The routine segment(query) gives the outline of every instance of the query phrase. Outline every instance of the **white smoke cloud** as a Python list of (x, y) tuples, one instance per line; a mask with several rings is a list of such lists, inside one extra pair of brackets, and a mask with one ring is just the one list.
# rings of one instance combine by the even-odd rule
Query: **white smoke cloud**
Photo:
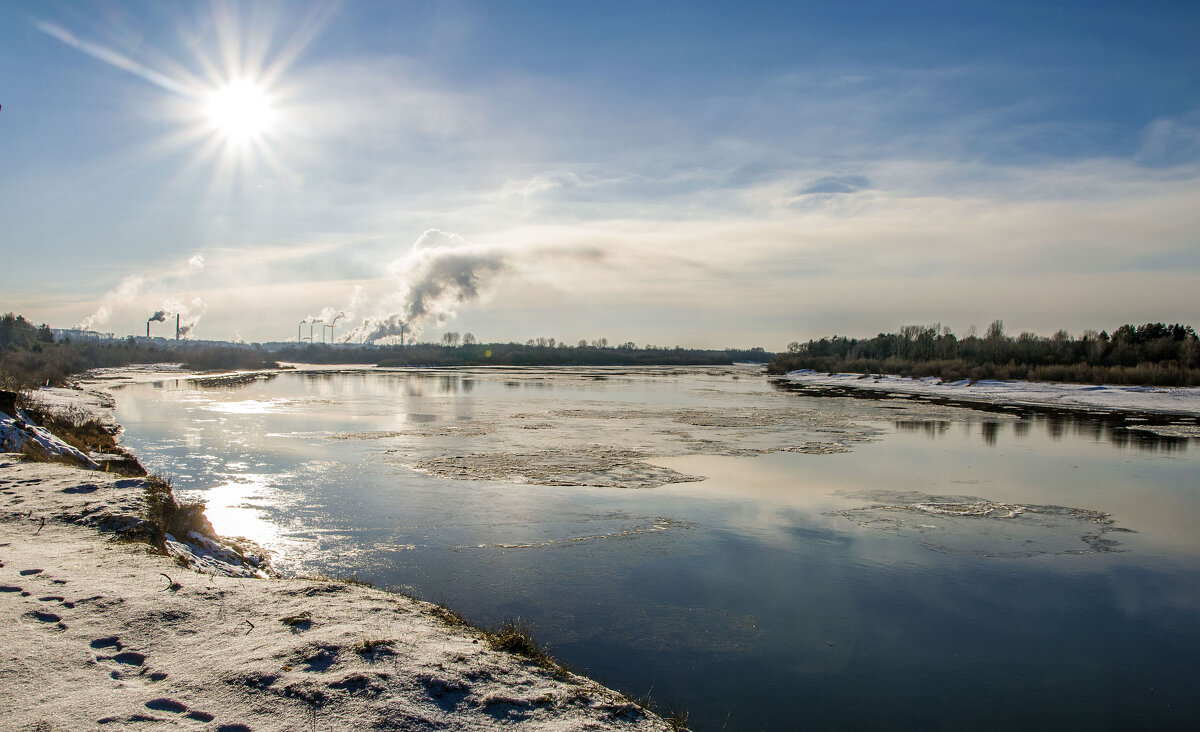
[(124, 278), (113, 291), (105, 294), (101, 299), (101, 303), (93, 313), (76, 324), (75, 328), (81, 330), (89, 330), (103, 325), (109, 321), (115, 308), (131, 303), (141, 292), (146, 283), (145, 278), (139, 275), (131, 275)]
[[(457, 234), (431, 228), (424, 232), (414, 243), (407, 254), (391, 263), (387, 270), (398, 279), (398, 289), (386, 300), (401, 303), (398, 311), (369, 318), (348, 333), (345, 340), (373, 343), (381, 340), (417, 337), (426, 324), (439, 324), (455, 315), (459, 306), (478, 299), (487, 293), (499, 275), (510, 269), (513, 251), (505, 248), (470, 243)], [(353, 318), (354, 307), (346, 310), (348, 318)]]
[(161, 308), (147, 319), (151, 322), (168, 322), (177, 315), (179, 319), (179, 337), (183, 339), (189, 338), (207, 310), (207, 302), (197, 297), (192, 299), (190, 303), (184, 304), (177, 300), (170, 300), (164, 301)]
[[(94, 329), (107, 323), (120, 310), (125, 310), (126, 317), (131, 306), (138, 308), (145, 307), (147, 301), (156, 294), (161, 294), (165, 289), (176, 290), (192, 276), (205, 267), (203, 254), (198, 253), (186, 260), (186, 266), (179, 264), (172, 269), (164, 269), (150, 276), (139, 274), (129, 275), (122, 279), (116, 288), (102, 296), (99, 304), (93, 313), (80, 321), (75, 327), (84, 330)], [(177, 299), (169, 298), (158, 311), (148, 318), (152, 322), (163, 322), (179, 313), (181, 317), (181, 335), (189, 333), (200, 320), (207, 308), (207, 304), (199, 298), (195, 298), (188, 304), (183, 304)]]

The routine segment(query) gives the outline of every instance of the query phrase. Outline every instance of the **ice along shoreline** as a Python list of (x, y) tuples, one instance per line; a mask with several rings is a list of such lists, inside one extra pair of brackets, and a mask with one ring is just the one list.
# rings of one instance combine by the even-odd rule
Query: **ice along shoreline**
[(832, 388), (893, 395), (934, 397), (966, 404), (976, 404), (994, 407), (1023, 407), (1097, 413), (1113, 412), (1193, 418), (1200, 417), (1200, 387), (1150, 387), (983, 380), (946, 382), (937, 377), (909, 378), (893, 375), (845, 373), (826, 373), (800, 369), (776, 378), (781, 382), (799, 387)]

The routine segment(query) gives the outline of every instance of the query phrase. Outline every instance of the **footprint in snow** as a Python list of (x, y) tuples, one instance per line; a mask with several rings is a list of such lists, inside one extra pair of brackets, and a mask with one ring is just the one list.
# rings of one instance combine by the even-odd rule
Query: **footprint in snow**
[(61, 617), (55, 613), (39, 611), (30, 611), (23, 614), (27, 617), (45, 624), (54, 624), (58, 630), (66, 630), (68, 626), (61, 622)]
[(62, 596), (53, 595), (49, 596), (38, 597), (38, 601), (43, 602), (56, 602), (63, 607), (68, 609), (72, 609), (75, 607), (75, 603), (67, 600)]
[(149, 709), (156, 711), (170, 712), (185, 715), (185, 717), (205, 723), (212, 721), (216, 717), (209, 713), (197, 710), (190, 710), (184, 703), (169, 698), (163, 697), (147, 701), (144, 706)]
[(112, 655), (95, 655), (95, 663), (107, 666), (110, 670), (110, 677), (114, 679), (123, 679), (128, 674), (132, 674), (136, 677), (143, 677), (152, 682), (157, 682), (167, 678), (167, 673), (152, 671), (145, 667), (146, 655), (135, 651), (124, 651), (125, 646), (117, 636), (107, 636), (91, 641), (90, 648), (97, 650), (106, 650), (117, 651)]
[(112, 648), (119, 651), (124, 647), (117, 636), (109, 636), (93, 640), (90, 645), (92, 649), (105, 649)]

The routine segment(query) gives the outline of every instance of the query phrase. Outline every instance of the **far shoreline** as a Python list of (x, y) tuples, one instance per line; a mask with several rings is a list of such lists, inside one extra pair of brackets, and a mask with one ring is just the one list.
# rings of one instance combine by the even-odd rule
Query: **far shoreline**
[(827, 394), (842, 393), (846, 395), (873, 398), (928, 399), (953, 405), (994, 411), (1020, 409), (1069, 412), (1096, 417), (1119, 414), (1128, 417), (1172, 422), (1181, 420), (1193, 423), (1200, 417), (1200, 387), (1171, 387), (1075, 384), (1006, 380), (963, 380), (948, 382), (936, 377), (913, 378), (884, 374), (826, 373), (809, 370), (798, 370), (768, 377), (779, 387), (800, 392), (825, 390)]

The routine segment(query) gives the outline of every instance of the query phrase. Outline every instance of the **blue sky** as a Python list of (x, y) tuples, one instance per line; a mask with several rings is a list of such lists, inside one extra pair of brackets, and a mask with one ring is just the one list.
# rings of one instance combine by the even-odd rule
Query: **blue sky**
[[(148, 316), (162, 308), (194, 321), (196, 338), (294, 339), (298, 321), (344, 313), (339, 336), (362, 337), (404, 319), (427, 340), (452, 330), (502, 341), (546, 337), (693, 346), (783, 346), (792, 340), (832, 334), (869, 335), (911, 323), (943, 322), (959, 333), (1002, 317), (1010, 331), (1103, 328), (1151, 319), (1200, 323), (1200, 50), (1200, 7), (1193, 3), (616, 3), (612, 2), (60, 3), (0, 1), (0, 218), (5, 258), (0, 307), (61, 328), (83, 323), (105, 332), (144, 333)], [(211, 113), (214, 95), (232, 83), (252, 86), (267, 116), (242, 140)]]

